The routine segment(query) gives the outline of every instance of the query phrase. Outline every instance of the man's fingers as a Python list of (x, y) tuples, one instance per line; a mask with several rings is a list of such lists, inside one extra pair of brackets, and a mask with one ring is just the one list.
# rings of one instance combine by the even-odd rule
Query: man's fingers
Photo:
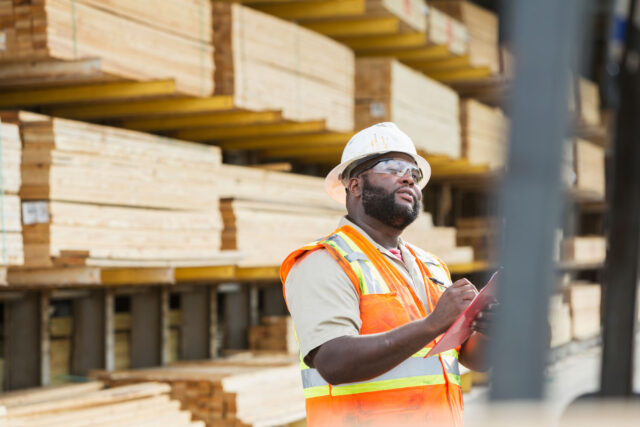
[(460, 279), (453, 283), (452, 287), (457, 288), (457, 287), (461, 287), (466, 285), (470, 285), (473, 286), (473, 285), (468, 279), (464, 278), (462, 279)]

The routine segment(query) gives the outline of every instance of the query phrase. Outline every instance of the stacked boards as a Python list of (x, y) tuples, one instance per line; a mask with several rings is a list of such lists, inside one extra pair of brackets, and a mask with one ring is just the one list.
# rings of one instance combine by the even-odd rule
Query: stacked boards
[(239, 250), (241, 257), (238, 265), (250, 267), (279, 265), (290, 252), (330, 233), (337, 227), (340, 219), (345, 213), (343, 207), (332, 201), (325, 194), (322, 178), (308, 177), (282, 172), (269, 171), (246, 167), (223, 165), (220, 170), (218, 181), (221, 185), (218, 189), (221, 199), (221, 209), (224, 226), (222, 245), (222, 250)]
[(470, 64), (475, 67), (487, 67), (491, 74), (495, 74), (500, 70), (498, 32), (498, 20), (495, 14), (466, 0), (429, 1), (430, 6), (440, 10), (460, 21), (467, 27), (469, 37), (468, 48), (468, 52)]
[(115, 372), (97, 372), (93, 375), (111, 386), (158, 380), (171, 386), (171, 397), (180, 401), (183, 409), (191, 412), (194, 419), (205, 422), (207, 426), (215, 427), (236, 426), (278, 426), (301, 420), (305, 417), (304, 395), (302, 389), (299, 364), (292, 356), (261, 357), (243, 358), (236, 361), (232, 359), (180, 363), (163, 367)]
[(474, 258), (473, 248), (468, 246), (457, 246), (456, 238), (457, 230), (453, 227), (434, 227), (431, 215), (426, 212), (421, 212), (417, 219), (403, 231), (402, 237), (404, 240), (414, 245), (435, 255), (448, 264), (467, 263), (472, 262)]
[(607, 244), (604, 236), (591, 235), (593, 236), (582, 236), (567, 238), (562, 241), (561, 248), (561, 259), (566, 262), (575, 263), (593, 264), (605, 262), (606, 254)]
[(144, 3), (121, 0), (100, 1), (96, 0), (47, 0), (35, 2), (26, 2), (19, 0), (5, 0), (0, 12), (0, 38), (5, 39), (5, 49), (0, 49), (0, 61), (37, 60), (49, 59), (60, 60), (71, 60), (89, 58), (100, 58), (101, 71), (112, 78), (140, 80), (174, 79), (179, 92), (192, 95), (209, 95), (213, 92), (214, 76), (211, 12), (210, 2), (206, 0), (175, 0), (163, 1), (153, 6)]
[(20, 200), (18, 194), (21, 185), (20, 164), (22, 145), (18, 126), (14, 124), (0, 121), (0, 266), (17, 265), (22, 265), (24, 261), (23, 251), (22, 228), (20, 210)]
[(430, 43), (438, 45), (447, 45), (451, 53), (458, 55), (463, 55), (467, 53), (469, 36), (466, 26), (463, 23), (438, 9), (434, 8), (429, 8), (427, 16), (427, 38)]
[(506, 158), (509, 121), (500, 109), (491, 107), (471, 99), (461, 101), (460, 108), (460, 116), (462, 136), (462, 154), (471, 164), (488, 165), (490, 169), (503, 168)]
[(31, 115), (20, 123), (24, 146), (22, 161), (22, 183), (21, 192), (24, 215), (25, 264), (31, 267), (50, 267), (56, 265), (147, 266), (190, 265), (213, 265), (219, 257), (221, 225), (215, 179), (221, 160), (219, 148), (168, 139), (136, 132), (42, 116)]
[(81, 384), (44, 388), (4, 394), (0, 399), (0, 404), (4, 410), (0, 418), (0, 424), (15, 426), (63, 426), (67, 427), (94, 426), (105, 426), (144, 425), (181, 427), (194, 426), (203, 426), (202, 422), (192, 422), (190, 413), (180, 409), (180, 403), (169, 398), (170, 387), (166, 384), (154, 383), (145, 383), (105, 389), (100, 381)]
[(580, 340), (592, 338), (596, 336), (600, 333), (601, 317), (601, 287), (598, 283), (580, 282), (572, 282), (567, 291), (567, 298), (571, 313), (571, 329), (573, 339)]
[(356, 128), (361, 129), (382, 121), (393, 121), (412, 138), (418, 151), (434, 155), (443, 155), (458, 159), (461, 155), (461, 145), (458, 96), (453, 90), (390, 58), (359, 58), (356, 64)]
[(604, 198), (605, 192), (605, 149), (601, 146), (580, 138), (575, 138), (573, 146), (573, 169), (575, 173), (575, 181), (574, 188), (580, 191), (591, 193), (597, 197)]
[(563, 294), (555, 294), (551, 296), (549, 308), (550, 341), (550, 347), (554, 348), (569, 343), (572, 338), (572, 324), (571, 311), (568, 303), (565, 302)]
[(249, 346), (250, 350), (255, 351), (282, 352), (294, 355), (298, 353), (298, 348), (293, 321), (290, 316), (263, 316), (260, 325), (249, 328)]
[(213, 3), (213, 17), (216, 70), (215, 74), (216, 94), (233, 95), (235, 107), (253, 110), (281, 110), (285, 119), (298, 121), (325, 120), (328, 130), (348, 132), (353, 129), (354, 81), (354, 54), (348, 48), (324, 36), (294, 24), (238, 4)]

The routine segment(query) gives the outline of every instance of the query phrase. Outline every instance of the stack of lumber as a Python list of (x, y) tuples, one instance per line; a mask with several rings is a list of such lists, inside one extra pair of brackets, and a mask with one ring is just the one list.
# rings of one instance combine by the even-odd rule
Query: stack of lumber
[(498, 247), (500, 227), (499, 220), (494, 217), (472, 217), (470, 218), (460, 218), (456, 220), (457, 240), (457, 244), (461, 246), (469, 246), (473, 248), (474, 258), (476, 260), (491, 261), (497, 259), (498, 255)]
[(458, 96), (453, 90), (390, 58), (361, 58), (356, 61), (356, 128), (361, 129), (379, 122), (390, 121), (394, 122), (413, 139), (418, 151), (457, 158), (461, 157), (461, 145)]
[(112, 385), (129, 384), (138, 382), (155, 381), (166, 383), (171, 387), (171, 398), (179, 400), (184, 410), (189, 410), (196, 420), (204, 421), (207, 426), (277, 426), (300, 420), (305, 417), (304, 399), (300, 375), (299, 362), (293, 361), (292, 357), (282, 358), (267, 357), (263, 364), (258, 357), (247, 360), (219, 360), (181, 363), (163, 367), (115, 372), (98, 371), (92, 375)]
[(472, 66), (484, 66), (489, 68), (492, 73), (496, 73), (500, 70), (499, 55), (498, 30), (498, 19), (495, 14), (466, 0), (429, 1), (430, 5), (444, 12), (463, 23), (467, 28), (469, 36), (468, 51), (470, 62)]
[(582, 236), (569, 238), (565, 238), (562, 242), (561, 251), (561, 259), (568, 262), (589, 264), (590, 263), (599, 263), (604, 262), (606, 255), (606, 250), (607, 246), (605, 237), (593, 235), (594, 236)]
[(574, 156), (573, 156), (576, 181), (574, 186), (577, 190), (589, 192), (599, 196), (604, 197), (605, 191), (605, 151), (603, 147), (582, 139), (576, 138), (574, 148)]
[(328, 209), (321, 207), (259, 201), (235, 199), (221, 199), (221, 209), (224, 226), (222, 237), (222, 250), (236, 250), (240, 252), (241, 258), (237, 265), (249, 267), (270, 266), (279, 265), (290, 252), (304, 245), (314, 241), (327, 235), (337, 228), (338, 224), (344, 213), (339, 210)]
[(261, 325), (249, 328), (249, 348), (253, 351), (266, 351), (283, 352), (291, 354), (298, 354), (298, 349), (293, 322), (290, 316), (263, 316), (261, 320)]
[(452, 227), (434, 227), (431, 215), (426, 212), (421, 212), (420, 216), (410, 225), (403, 231), (402, 238), (411, 244), (431, 253), (442, 259), (445, 263), (449, 264), (468, 263), (474, 261), (474, 255), (472, 247), (462, 246), (458, 247), (456, 244), (456, 228)]
[(222, 164), (217, 175), (217, 192), (221, 198), (230, 198), (250, 200), (257, 200), (282, 203), (297, 204), (307, 206), (315, 206), (344, 211), (344, 207), (328, 197), (324, 188), (324, 179), (316, 177), (268, 170), (252, 167)]
[(462, 138), (462, 156), (472, 164), (486, 164), (492, 169), (503, 168), (506, 158), (509, 121), (499, 108), (493, 108), (472, 99), (461, 101), (460, 113)]
[(222, 227), (215, 181), (222, 157), (218, 148), (102, 126), (42, 116), (20, 122), (23, 141), (21, 198), (25, 215), (23, 228), (25, 264), (32, 267), (77, 264), (111, 266), (123, 265), (150, 266), (208, 264), (220, 259), (220, 235)]
[(241, 252), (240, 266), (270, 266), (279, 265), (290, 252), (305, 244), (309, 243), (330, 233), (337, 228), (340, 219), (345, 213), (344, 207), (331, 200), (324, 191), (324, 180), (321, 178), (240, 166), (222, 165), (218, 177), (218, 192), (221, 198), (221, 209), (224, 226), (222, 241), (222, 250), (237, 250)]
[(70, 316), (59, 316), (50, 318), (49, 328), (50, 340), (49, 344), (50, 360), (50, 372), (51, 384), (57, 384), (66, 382), (67, 378), (70, 374), (71, 352), (71, 338), (73, 326), (73, 318)]
[(410, 31), (425, 31), (427, 25), (424, 18), (425, 10), (425, 4), (424, 0), (404, 0), (402, 3), (394, 0), (366, 0), (365, 6), (366, 10), (364, 15), (365, 17), (388, 16), (399, 18), (401, 30)]
[(466, 26), (461, 22), (455, 19), (449, 15), (435, 8), (429, 8), (427, 16), (427, 38), (430, 43), (441, 45), (447, 45), (451, 53), (458, 55), (463, 55), (467, 53), (469, 36)]
[(131, 314), (126, 312), (116, 312), (114, 315), (114, 366), (116, 370), (126, 369), (130, 368), (131, 364)]
[(38, 1), (4, 0), (0, 9), (0, 34), (5, 40), (5, 49), (0, 50), (0, 61), (33, 60), (53, 59), (58, 60), (69, 60), (89, 58), (99, 58), (102, 72), (111, 77), (136, 80), (175, 79), (177, 90), (183, 93), (194, 95), (210, 95), (213, 91), (213, 75), (214, 71), (212, 39), (211, 6), (209, 0), (169, 0), (150, 4), (125, 0), (44, 0)]
[(572, 322), (569, 304), (564, 301), (564, 298), (562, 294), (551, 295), (549, 310), (549, 321), (551, 332), (550, 343), (550, 347), (556, 347), (570, 342), (572, 338), (571, 329)]
[(568, 289), (568, 300), (571, 312), (571, 325), (572, 337), (579, 340), (591, 338), (595, 336), (600, 332), (601, 306), (601, 286), (595, 283), (581, 282), (573, 282)]
[(597, 126), (601, 124), (600, 106), (599, 89), (597, 83), (591, 81), (582, 77), (577, 77), (575, 80), (575, 87), (574, 92), (576, 96), (575, 104), (576, 106), (576, 117), (581, 124), (592, 126)]
[(145, 383), (107, 389), (102, 389), (102, 382), (90, 382), (77, 385), (70, 385), (30, 390), (5, 394), (0, 401), (5, 410), (0, 419), (1, 425), (22, 426), (63, 426), (67, 427), (94, 426), (139, 426), (143, 425), (164, 426), (203, 426), (202, 422), (192, 422), (190, 412), (180, 410), (180, 403), (169, 398), (169, 385), (157, 383)]
[(233, 95), (235, 107), (256, 110), (282, 110), (284, 119), (295, 120), (326, 120), (327, 129), (338, 131), (349, 131), (353, 130), (354, 54), (348, 48), (326, 37), (295, 24), (237, 4), (213, 3), (214, 40), (216, 69), (215, 74), (216, 94)]
[(21, 181), (20, 170), (20, 162), (22, 146), (18, 125), (0, 121), (0, 265), (20, 265), (24, 263), (20, 199), (18, 195)]

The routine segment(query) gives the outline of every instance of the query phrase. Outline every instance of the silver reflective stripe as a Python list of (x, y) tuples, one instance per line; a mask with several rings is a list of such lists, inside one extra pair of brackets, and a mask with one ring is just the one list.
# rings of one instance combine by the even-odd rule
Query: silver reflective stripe
[(348, 383), (342, 384), (338, 386), (334, 386), (334, 388), (338, 388), (344, 386), (389, 380), (431, 375), (443, 375), (442, 366), (437, 356), (433, 356), (427, 358), (417, 357), (413, 357), (406, 360), (391, 370), (379, 376), (367, 381)]
[(312, 368), (308, 368), (310, 369), (305, 369), (301, 371), (303, 387), (306, 388), (321, 386), (325, 386), (328, 385), (328, 382), (324, 380), (317, 370)]
[[(361, 270), (362, 271), (364, 283), (368, 291), (367, 294), (379, 294), (388, 293), (387, 287), (383, 285), (380, 275), (371, 262), (365, 254), (352, 248), (345, 240), (342, 236), (336, 234), (329, 237), (328, 239), (337, 244), (346, 254), (345, 258), (350, 264), (357, 263)], [(362, 289), (360, 290), (364, 292), (366, 290)]]
[(448, 356), (442, 356), (442, 360), (444, 364), (446, 372), (450, 374), (459, 375), (460, 375), (459, 365), (458, 360), (456, 357)]

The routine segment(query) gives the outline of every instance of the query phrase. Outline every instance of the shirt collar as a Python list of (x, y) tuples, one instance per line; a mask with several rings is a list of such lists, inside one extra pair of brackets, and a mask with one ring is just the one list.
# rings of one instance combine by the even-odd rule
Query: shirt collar
[[(360, 227), (350, 220), (345, 216), (341, 218), (339, 223), (339, 227), (346, 225), (348, 225), (352, 227), (361, 234), (368, 240), (381, 252), (399, 261), (401, 261), (383, 246), (378, 243), (370, 236)], [(404, 257), (406, 252), (405, 250), (405, 242), (400, 238), (398, 239), (399, 247)]]

